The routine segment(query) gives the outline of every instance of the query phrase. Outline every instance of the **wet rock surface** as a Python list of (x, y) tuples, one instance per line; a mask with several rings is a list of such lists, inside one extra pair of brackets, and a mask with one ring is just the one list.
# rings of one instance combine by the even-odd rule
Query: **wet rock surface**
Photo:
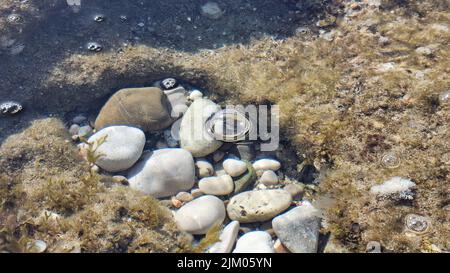
[(132, 88), (119, 90), (111, 97), (102, 108), (95, 122), (96, 129), (99, 130), (105, 127), (113, 125), (119, 125), (136, 126), (147, 132), (164, 129), (170, 125), (173, 121), (171, 115), (172, 109), (166, 96), (159, 88)]
[(193, 234), (205, 234), (209, 229), (215, 225), (220, 225), (224, 220), (226, 215), (225, 210), (223, 203), (219, 198), (210, 195), (206, 195), (193, 200), (185, 205), (175, 213), (175, 220), (180, 228), (180, 229)]
[(318, 211), (308, 202), (304, 202), (299, 206), (294, 208), (276, 217), (272, 221), (272, 225), (276, 234), (284, 246), (294, 253), (316, 253), (317, 251), (320, 225), (320, 219), (318, 216)]
[(227, 208), (228, 215), (232, 220), (236, 220), (242, 223), (262, 222), (271, 219), (289, 207), (292, 201), (291, 195), (286, 190), (260, 190), (258, 191), (251, 191), (243, 192), (231, 198)]
[(146, 156), (128, 172), (128, 179), (131, 188), (144, 192), (158, 198), (173, 195), (179, 192), (191, 189), (195, 181), (195, 175), (194, 162), (191, 154), (187, 151), (183, 149), (159, 149), (161, 150), (156, 150)]
[(99, 131), (88, 139), (88, 142), (93, 143), (94, 147), (98, 147), (95, 153), (99, 157), (96, 164), (106, 171), (113, 172), (122, 171), (129, 168), (138, 160), (142, 153), (145, 143), (145, 135), (140, 129), (124, 126), (112, 126)]

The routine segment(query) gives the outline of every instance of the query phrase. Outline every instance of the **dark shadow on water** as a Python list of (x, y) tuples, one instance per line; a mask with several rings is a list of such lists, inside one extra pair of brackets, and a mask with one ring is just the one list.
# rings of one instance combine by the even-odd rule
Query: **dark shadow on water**
[[(9, 135), (17, 132), (27, 126), (34, 119), (53, 115), (64, 117), (68, 115), (68, 111), (74, 112), (78, 111), (86, 112), (99, 107), (101, 102), (107, 100), (106, 95), (93, 102), (85, 98), (93, 98), (92, 92), (100, 86), (109, 88), (106, 94), (110, 94), (122, 87), (143, 86), (160, 77), (168, 76), (168, 72), (176, 76), (182, 73), (183, 69), (172, 66), (169, 71), (144, 76), (140, 75), (118, 75), (113, 71), (108, 72), (104, 79), (96, 86), (89, 85), (73, 87), (69, 83), (43, 90), (42, 81), (47, 78), (51, 69), (62, 60), (73, 54), (94, 54), (85, 48), (89, 42), (99, 43), (105, 51), (117, 52), (127, 45), (135, 45), (140, 44), (156, 48), (168, 48), (182, 52), (194, 53), (204, 49), (211, 49), (234, 44), (248, 44), (251, 40), (267, 36), (282, 39), (292, 36), (298, 27), (309, 25), (325, 10), (327, 1), (267, 0), (216, 0), (223, 12), (219, 19), (210, 19), (200, 13), (200, 6), (208, 1), (188, 0), (140, 1), (106, 0), (81, 0), (81, 7), (77, 13), (62, 0), (30, 0), (28, 2), (40, 8), (31, 13), (21, 12), (24, 21), (2, 33), (0, 27), (0, 36), (17, 40), (16, 44), (22, 43), (26, 46), (20, 54), (12, 55), (9, 48), (0, 48), (0, 100), (15, 100), (24, 104), (25, 112), (17, 117), (0, 117), (0, 143)], [(3, 18), (16, 11), (6, 3), (0, 4), (0, 14)], [(100, 15), (101, 22), (94, 21), (95, 15)], [(198, 72), (206, 80), (207, 73), (203, 71)]]

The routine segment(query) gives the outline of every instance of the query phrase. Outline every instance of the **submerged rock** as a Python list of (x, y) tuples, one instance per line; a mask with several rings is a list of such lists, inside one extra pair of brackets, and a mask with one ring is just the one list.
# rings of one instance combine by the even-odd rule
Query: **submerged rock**
[(181, 148), (185, 149), (191, 152), (194, 157), (202, 157), (212, 153), (218, 149), (222, 144), (222, 142), (214, 139), (213, 136), (208, 133), (205, 127), (206, 120), (215, 113), (220, 110), (219, 106), (210, 100), (201, 98), (203, 99), (198, 99), (193, 102), (184, 115), (181, 122), (180, 133), (179, 132)]
[(263, 190), (243, 192), (231, 198), (227, 208), (228, 215), (230, 219), (239, 221), (241, 223), (263, 222), (271, 219), (288, 208), (291, 204), (292, 198), (289, 192), (281, 189), (274, 190)]
[(273, 246), (272, 239), (269, 233), (262, 231), (252, 231), (254, 232), (249, 232), (245, 234), (239, 238), (236, 244), (236, 248), (234, 249), (233, 253), (275, 253)]
[(277, 175), (274, 171), (270, 170), (265, 170), (267, 171), (264, 171), (259, 179), (260, 183), (264, 184), (266, 186), (272, 186), (278, 184), (279, 180)]
[(276, 171), (280, 169), (281, 165), (277, 160), (271, 159), (262, 159), (258, 160), (253, 163), (253, 167), (256, 171), (263, 170), (269, 170)]
[(230, 253), (236, 241), (237, 236), (239, 231), (240, 225), (238, 221), (232, 221), (224, 228), (219, 238), (220, 242), (215, 243), (214, 245), (209, 248), (208, 252), (211, 253)]
[(176, 119), (180, 117), (186, 112), (188, 108), (187, 103), (187, 93), (185, 89), (181, 86), (180, 86), (173, 89), (168, 90), (164, 90), (164, 94), (166, 95), (171, 106), (172, 111), (171, 112), (171, 117)]
[(101, 168), (110, 172), (116, 172), (125, 170), (133, 166), (142, 154), (145, 143), (145, 135), (140, 129), (126, 126), (112, 126), (103, 129), (91, 136), (87, 142), (94, 143), (96, 147), (102, 139), (106, 140), (96, 149), (96, 154), (100, 156), (95, 163)]
[(195, 172), (194, 161), (191, 154), (187, 151), (183, 149), (175, 148), (173, 149), (169, 148), (165, 149), (156, 150), (146, 156), (128, 172), (128, 180), (131, 188), (138, 190), (151, 195), (157, 198), (174, 195), (181, 191), (185, 191), (191, 189), (195, 182)]
[(112, 125), (126, 125), (138, 127), (145, 131), (155, 131), (163, 129), (171, 125), (173, 121), (170, 115), (171, 111), (171, 106), (166, 96), (161, 89), (153, 87), (149, 87), (147, 88), (136, 88), (122, 89), (115, 93), (106, 103), (101, 110), (95, 122), (95, 126), (97, 130)]
[(223, 161), (223, 168), (227, 173), (233, 177), (236, 177), (241, 175), (247, 171), (247, 164), (243, 161), (235, 159), (230, 158)]
[(185, 231), (192, 234), (205, 234), (209, 229), (215, 225), (221, 224), (224, 220), (226, 215), (224, 205), (222, 201), (218, 198), (214, 196), (210, 195), (205, 195), (207, 196), (202, 196), (192, 201), (187, 203), (176, 212), (174, 216), (176, 222), (181, 230)]
[(199, 189), (206, 194), (217, 195), (227, 195), (233, 192), (234, 186), (233, 180), (232, 179), (230, 175), (220, 175), (222, 176), (214, 177), (206, 177), (201, 179), (198, 184), (199, 185)]
[(320, 223), (320, 219), (318, 216), (318, 211), (308, 202), (303, 202), (301, 205), (273, 219), (272, 224), (274, 231), (284, 246), (294, 253), (317, 253)]

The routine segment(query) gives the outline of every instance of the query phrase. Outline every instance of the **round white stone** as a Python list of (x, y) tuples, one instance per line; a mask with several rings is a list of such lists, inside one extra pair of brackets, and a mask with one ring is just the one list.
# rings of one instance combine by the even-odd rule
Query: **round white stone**
[(221, 176), (213, 177), (207, 177), (203, 178), (198, 182), (199, 188), (200, 190), (206, 194), (217, 195), (227, 195), (231, 193), (234, 189), (234, 183), (230, 175), (222, 175)]
[(270, 170), (265, 170), (267, 171), (264, 171), (259, 179), (260, 182), (266, 186), (272, 186), (278, 184), (279, 180), (277, 175), (274, 171)]
[(134, 165), (141, 155), (145, 144), (145, 136), (142, 130), (133, 127), (123, 126), (112, 126), (103, 129), (91, 136), (87, 141), (91, 143), (97, 143), (102, 138), (106, 136), (106, 140), (103, 144), (99, 146), (96, 152), (97, 155), (101, 155), (96, 162), (96, 165), (105, 170), (111, 172), (116, 172), (125, 170)]
[(174, 195), (181, 191), (191, 190), (195, 182), (195, 170), (193, 156), (187, 150), (176, 148), (172, 149), (168, 149), (164, 149), (156, 150), (148, 154), (129, 171), (128, 180), (131, 188), (138, 190), (151, 195), (157, 198)]
[(232, 197), (227, 206), (228, 217), (232, 220), (236, 220), (242, 223), (263, 222), (271, 219), (288, 208), (291, 204), (292, 200), (290, 193), (282, 189), (275, 189), (271, 190), (266, 190), (246, 191)]
[(252, 231), (254, 232), (249, 232), (245, 234), (239, 238), (236, 244), (236, 248), (234, 249), (233, 253), (275, 253), (273, 246), (272, 239), (269, 233), (262, 231)]
[(277, 160), (271, 159), (262, 159), (258, 160), (253, 163), (253, 167), (256, 171), (261, 170), (269, 170), (276, 171), (280, 169), (281, 165)]
[(247, 164), (244, 162), (240, 160), (234, 159), (229, 158), (229, 159), (224, 160), (223, 165), (224, 170), (230, 175), (234, 177), (241, 175), (247, 171)]
[(240, 225), (238, 221), (232, 221), (224, 228), (219, 238), (221, 242), (218, 242), (211, 246), (208, 251), (210, 253), (230, 253), (236, 241), (237, 236), (239, 231)]
[(205, 234), (209, 229), (215, 225), (220, 224), (224, 221), (226, 215), (225, 212), (225, 208), (223, 202), (218, 198), (214, 196), (210, 195), (205, 195), (193, 200), (193, 201), (187, 203), (176, 212), (174, 216), (176, 222), (180, 229), (189, 233), (197, 235), (200, 234)]

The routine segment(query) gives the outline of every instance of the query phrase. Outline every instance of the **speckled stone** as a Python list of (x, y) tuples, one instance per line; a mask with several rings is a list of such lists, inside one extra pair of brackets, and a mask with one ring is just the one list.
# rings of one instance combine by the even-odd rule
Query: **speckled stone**
[(291, 204), (292, 198), (289, 192), (281, 189), (274, 190), (260, 190), (243, 192), (231, 198), (227, 208), (228, 215), (230, 219), (239, 221), (241, 223), (263, 222), (271, 219), (288, 208)]

